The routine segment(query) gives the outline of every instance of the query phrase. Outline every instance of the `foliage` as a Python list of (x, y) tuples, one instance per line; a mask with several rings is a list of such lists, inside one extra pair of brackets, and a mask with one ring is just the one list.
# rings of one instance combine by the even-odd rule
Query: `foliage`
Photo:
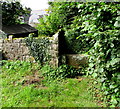
[(102, 33), (97, 33), (99, 34), (98, 37), (99, 37), (95, 44), (93, 48), (91, 49), (89, 54), (92, 56), (90, 56), (89, 65), (89, 69), (88, 67), (89, 72), (94, 78), (98, 78), (98, 81), (102, 83), (102, 90), (106, 96), (104, 98), (106, 101), (109, 100), (109, 103), (112, 104), (113, 107), (117, 105), (119, 106), (120, 90), (120, 85), (119, 87), (120, 81), (120, 77), (119, 79), (120, 71), (120, 67), (119, 69), (120, 63), (120, 40), (119, 35), (120, 37), (120, 32), (118, 31), (106, 31)]
[[(96, 82), (94, 83), (102, 83), (101, 86), (101, 91), (103, 91), (105, 95), (105, 97), (104, 98), (108, 105), (113, 107), (118, 106), (120, 106), (119, 102), (120, 94), (119, 78), (120, 72), (120, 67), (119, 69), (120, 63), (120, 34), (119, 30), (120, 26), (120, 21), (119, 16), (120, 18), (120, 11), (119, 13), (120, 8), (120, 4), (116, 2), (102, 2), (82, 3), (70, 3), (72, 2), (66, 3), (61, 2), (57, 3), (51, 3), (51, 7), (52, 13), (47, 17), (51, 17), (51, 19), (47, 19), (49, 23), (49, 28), (53, 23), (52, 18), (56, 18), (53, 16), (58, 16), (57, 20), (61, 22), (62, 23), (57, 24), (57, 28), (60, 27), (64, 34), (63, 34), (65, 41), (68, 45), (64, 45), (64, 50), (68, 49), (66, 53), (86, 53), (90, 55), (89, 61), (88, 74), (92, 75), (95, 79), (96, 77)], [(72, 12), (73, 12), (72, 16), (68, 18), (68, 16), (70, 16)], [(53, 28), (53, 32), (57, 31), (55, 30), (56, 28)], [(74, 12), (72, 11), (74, 8)], [(46, 31), (45, 28), (44, 31)]]
[[(1, 81), (2, 87), (2, 96), (1, 94), (2, 100), (2, 105), (3, 109), (5, 107), (100, 107), (100, 106), (96, 104), (96, 103), (93, 99), (90, 93), (89, 94), (87, 89), (89, 86), (88, 81), (90, 80), (86, 78), (81, 81), (80, 81), (76, 79), (67, 79), (64, 81), (56, 82), (52, 82), (49, 84), (43, 82), (40, 69), (42, 67), (35, 63), (31, 63), (23, 61), (4, 61), (2, 64), (2, 73), (0, 74), (0, 78), (2, 78), (2, 83)], [(39, 77), (40, 81), (30, 84), (22, 84), (23, 82), (21, 81), (29, 79), (26, 77), (32, 77), (36, 78), (37, 74)], [(29, 78), (30, 80), (33, 78)]]
[(48, 38), (45, 37), (41, 38), (37, 38), (29, 37), (25, 39), (26, 45), (29, 47), (31, 55), (35, 58), (36, 61), (42, 64), (43, 64), (48, 61), (49, 61), (50, 56), (48, 52), (48, 48), (50, 43)]
[[(10, 70), (19, 70), (18, 67), (21, 66), (23, 67), (24, 71), (26, 71), (24, 70), (29, 68), (27, 67), (31, 67), (31, 63), (24, 61), (17, 61), (13, 62), (15, 61), (10, 61), (2, 60), (1, 65), (1, 67), (2, 65), (4, 69), (5, 67), (6, 71), (8, 68), (8, 72)], [(14, 72), (15, 71), (11, 72), (14, 73)]]
[(22, 18), (20, 18), (21, 16), (25, 14), (29, 14), (30, 12), (27, 10), (30, 8), (25, 7), (25, 10), (20, 3), (21, 2), (15, 1), (10, 2), (6, 1), (2, 1), (4, 2), (1, 2), (2, 6), (2, 24), (5, 25), (20, 24), (22, 20)]
[[(1, 75), (3, 79), (4, 77), (5, 76), (9, 76), (9, 78), (5, 78), (6, 79), (2, 80), (2, 86), (5, 87), (11, 87), (9, 85), (10, 83), (14, 83), (14, 81), (18, 80), (23, 76), (24, 78), (25, 75), (29, 75), (32, 73), (30, 72), (32, 68), (32, 64), (28, 62), (24, 61), (8, 61), (2, 60), (2, 64), (1, 62), (2, 67), (2, 71), (7, 73), (5, 74), (4, 73), (2, 74)], [(15, 73), (17, 74), (16, 77), (14, 77)]]
[(40, 22), (37, 27), (38, 31), (39, 29), (39, 34), (42, 35), (51, 36), (56, 33), (59, 29), (63, 28), (64, 26), (65, 25), (69, 23), (70, 24), (73, 18), (74, 14), (78, 13), (77, 12), (77, 10), (75, 9), (77, 9), (74, 4), (77, 4), (74, 2), (71, 3), (70, 1), (69, 3), (65, 2), (49, 2), (50, 6), (50, 7), (49, 11), (50, 9), (49, 15), (44, 17), (39, 20)]
[(39, 34), (44, 35), (51, 36), (57, 32), (60, 28), (62, 30), (64, 34), (61, 34), (60, 37), (64, 36), (65, 41), (64, 39), (63, 41), (62, 39), (63, 43), (67, 43), (68, 44), (64, 45), (65, 53), (81, 53), (85, 52), (89, 50), (89, 48), (93, 46), (93, 42), (89, 38), (88, 40), (82, 37), (78, 39), (75, 39), (82, 34), (84, 33), (82, 32), (80, 32), (80, 24), (81, 26), (80, 15), (79, 8), (77, 7), (79, 3), (77, 2), (50, 2), (50, 6), (51, 6), (49, 10), (51, 11), (48, 16), (44, 17), (41, 20), (40, 18), (40, 22), (37, 27)]
[[(119, 80), (120, 70), (119, 65), (120, 67), (120, 37), (119, 26), (115, 24), (117, 23), (116, 18), (119, 18), (118, 9), (120, 9), (119, 4), (113, 3), (100, 3), (82, 4), (82, 3), (78, 5), (79, 11), (81, 15), (77, 20), (81, 21), (80, 28), (80, 32), (82, 32), (83, 33), (78, 36), (78, 40), (80, 38), (86, 46), (87, 44), (85, 43), (87, 43), (90, 45), (88, 53), (90, 55), (89, 62), (88, 73), (94, 77), (95, 79), (96, 77), (96, 82), (94, 83), (102, 83), (101, 86), (101, 91), (103, 91), (104, 95), (104, 99), (108, 105), (113, 107), (118, 106), (120, 106), (119, 102), (120, 102), (119, 97), (120, 99), (120, 88), (119, 84), (120, 84)], [(89, 41), (89, 43), (88, 42), (86, 41)]]
[(47, 78), (46, 79), (50, 82), (55, 80), (59, 80), (64, 79), (70, 77), (68, 78), (72, 77), (75, 77), (77, 74), (78, 76), (79, 70), (76, 69), (71, 66), (66, 65), (62, 65), (55, 69), (52, 68), (47, 65), (48, 66), (44, 66), (41, 70), (43, 72), (43, 76)]

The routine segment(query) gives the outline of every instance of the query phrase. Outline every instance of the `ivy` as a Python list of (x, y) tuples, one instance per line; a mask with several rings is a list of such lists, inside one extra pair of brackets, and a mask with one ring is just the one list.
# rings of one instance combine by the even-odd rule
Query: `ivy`
[(49, 61), (50, 55), (48, 52), (50, 43), (48, 38), (47, 37), (41, 38), (37, 38), (29, 37), (25, 39), (26, 45), (29, 47), (31, 55), (35, 58), (35, 61), (40, 62), (38, 63), (44, 64), (44, 63)]
[(76, 38), (83, 40), (83, 44), (87, 45), (85, 40), (89, 40), (89, 42), (88, 43), (92, 46), (87, 46), (85, 47), (89, 48), (87, 52), (89, 55), (90, 56), (89, 61), (89, 67), (87, 68), (88, 72), (88, 75), (90, 75), (97, 80), (93, 83), (101, 83), (101, 93), (102, 91), (104, 96), (103, 98), (109, 106), (113, 107), (118, 106), (119, 108), (120, 104), (120, 99), (119, 101), (120, 95), (120, 85), (119, 78), (118, 78), (120, 74), (120, 36), (119, 26), (115, 24), (119, 22), (118, 18), (119, 16), (118, 11), (120, 8), (119, 9), (119, 4), (113, 3), (93, 3), (89, 4), (85, 3), (87, 4), (79, 4), (78, 6), (81, 16), (79, 16), (78, 20), (81, 21), (80, 27), (82, 34), (81, 34)]
[(93, 77), (97, 79), (97, 81), (101, 82), (102, 83), (102, 87), (101, 89), (105, 95), (104, 99), (106, 100), (104, 101), (109, 101), (109, 105), (113, 106), (115, 107), (116, 105), (119, 106), (120, 90), (120, 77), (119, 79), (120, 71), (120, 67), (119, 69), (120, 63), (120, 38), (120, 34), (119, 30), (110, 30), (112, 31), (107, 31), (100, 33), (99, 34), (99, 41), (97, 38), (96, 42), (93, 47), (89, 52), (90, 55), (89, 64), (90, 62), (88, 70)]
[(64, 65), (59, 66), (59, 67), (54, 69), (47, 65), (43, 67), (41, 71), (43, 76), (45, 77), (48, 82), (52, 82), (56, 80), (60, 80), (61, 81), (63, 79), (68, 78), (72, 78), (79, 74), (79, 72), (80, 70), (74, 68), (74, 67), (66, 65), (62, 64)]
[(45, 23), (41, 26), (45, 27), (43, 31), (40, 27), (39, 32), (45, 35), (47, 32), (47, 36), (50, 32), (50, 35), (57, 31), (60, 27), (64, 34), (60, 35), (61, 39), (66, 43), (68, 44), (63, 45), (61, 44), (65, 50), (61, 49), (64, 51), (68, 51), (65, 53), (87, 53), (89, 56), (89, 66), (85, 70), (89, 76), (90, 75), (97, 80), (93, 82), (95, 83), (101, 83), (101, 87), (100, 91), (103, 92), (103, 98), (108, 106), (112, 106), (113, 107), (118, 106), (119, 108), (120, 104), (120, 81), (119, 83), (120, 75), (120, 18), (119, 20), (120, 14), (120, 3), (116, 2), (95, 2), (87, 3), (89, 2), (84, 3), (80, 2), (73, 3), (73, 2), (55, 2), (51, 3), (51, 12), (49, 16), (44, 21)]

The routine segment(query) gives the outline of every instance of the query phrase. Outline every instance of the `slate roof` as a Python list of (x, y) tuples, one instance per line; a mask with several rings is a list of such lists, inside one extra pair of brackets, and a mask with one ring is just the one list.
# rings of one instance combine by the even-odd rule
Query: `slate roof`
[(8, 26), (4, 25), (2, 26), (2, 30), (7, 36), (12, 35), (14, 35), (16, 37), (26, 37), (31, 33), (35, 33), (37, 37), (38, 33), (38, 30), (31, 26), (27, 24), (18, 24), (16, 25), (12, 25)]

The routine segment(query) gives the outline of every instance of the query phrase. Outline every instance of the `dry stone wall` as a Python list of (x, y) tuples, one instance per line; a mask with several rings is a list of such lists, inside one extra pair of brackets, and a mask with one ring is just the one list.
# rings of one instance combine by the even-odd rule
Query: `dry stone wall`
[(53, 37), (52, 41), (51, 39), (50, 41), (51, 45), (50, 43), (49, 50), (48, 51), (51, 57), (50, 61), (50, 65), (55, 66), (53, 67), (58, 67), (59, 63), (59, 48), (58, 50), (59, 46), (58, 33), (56, 33)]
[[(15, 60), (28, 61), (35, 62), (35, 60), (33, 56), (31, 56), (30, 51), (28, 47), (25, 42), (25, 39), (23, 38), (18, 38), (14, 39), (11, 38), (7, 39), (0, 39), (0, 47), (1, 45), (0, 49), (1, 47), (0, 51), (2, 52), (2, 58), (4, 59), (11, 60)], [(49, 46), (47, 51), (50, 56), (50, 60), (49, 64), (54, 67), (58, 67), (58, 56), (59, 58), (58, 53), (58, 34), (55, 34), (51, 40), (50, 38), (50, 46)]]
[(21, 61), (25, 60), (28, 60), (33, 59), (34, 61), (34, 59), (30, 54), (28, 47), (27, 47), (25, 42), (24, 39), (18, 38), (16, 39), (9, 39), (11, 40), (7, 39), (1, 39), (2, 47), (2, 53), (3, 59), (14, 60), (23, 60)]
[[(23, 38), (18, 38), (14, 39), (11, 38), (7, 39), (0, 39), (0, 56), (2, 53), (3, 59), (5, 58), (9, 60), (19, 60), (26, 61), (35, 62), (35, 60), (33, 56), (31, 56), (30, 51), (28, 47), (25, 42), (25, 39)], [(54, 35), (53, 36), (53, 37), (49, 39), (50, 43), (48, 48), (47, 53), (50, 55), (49, 64), (54, 67), (58, 67), (61, 64), (66, 64), (74, 66), (77, 68), (78, 68), (82, 65), (83, 65), (87, 64), (88, 56), (79, 54), (64, 54), (60, 56), (59, 55), (59, 39), (58, 41), (59, 32)], [(61, 57), (63, 58), (60, 58)]]

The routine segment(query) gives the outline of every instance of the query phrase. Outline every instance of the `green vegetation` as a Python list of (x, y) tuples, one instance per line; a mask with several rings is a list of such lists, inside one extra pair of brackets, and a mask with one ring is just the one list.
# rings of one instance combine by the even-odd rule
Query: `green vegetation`
[(21, 2), (15, 1), (11, 1), (13, 2), (7, 1), (3, 1), (1, 2), (2, 10), (2, 24), (5, 25), (20, 24), (21, 23), (23, 19), (20, 17), (24, 15), (30, 14), (30, 10), (29, 12), (30, 8), (25, 7), (25, 10), (20, 3)]
[[(49, 75), (45, 76), (43, 76), (46, 71), (48, 75), (48, 70), (51, 70), (49, 66), (47, 65), (43, 67), (36, 63), (31, 63), (23, 61), (3, 61), (2, 64), (2, 74), (0, 74), (0, 76), (2, 79), (2, 107), (98, 107), (102, 106), (100, 104), (98, 105), (96, 101), (94, 101), (91, 94), (88, 90), (89, 84), (90, 79), (84, 77), (74, 78), (70, 78), (55, 80), (57, 79), (50, 79), (53, 81), (48, 81), (47, 77), (49, 76)], [(54, 76), (51, 76), (51, 71), (50, 73), (49, 71), (50, 77), (52, 77)], [(62, 70), (64, 69), (62, 68), (57, 68)]]
[(36, 62), (38, 62), (42, 65), (46, 63), (44, 62), (48, 62), (50, 58), (50, 54), (48, 52), (48, 48), (50, 44), (49, 38), (45, 37), (39, 38), (33, 38), (32, 36), (25, 39), (26, 44), (28, 47), (32, 56), (34, 57)]
[[(94, 78), (91, 84), (95, 85), (89, 89), (94, 92), (94, 97), (99, 96), (102, 101), (106, 102), (107, 106), (114, 107), (120, 107), (120, 10), (120, 4), (116, 2), (93, 2), (89, 3), (73, 2), (49, 2), (50, 6), (50, 15), (42, 18), (39, 23), (37, 29), (39, 30), (39, 34), (43, 36), (51, 36), (60, 30), (59, 36), (62, 43), (60, 45), (64, 54), (67, 53), (85, 53), (89, 55), (89, 66), (81, 71)], [(3, 79), (2, 83), (4, 88), (2, 97), (3, 101), (3, 106), (24, 106), (33, 106), (35, 102), (37, 107), (38, 106), (73, 106), (79, 107), (78, 106), (84, 107), (83, 106), (87, 107), (96, 106), (93, 101), (92, 104), (88, 104), (87, 100), (91, 103), (92, 98), (90, 94), (88, 94), (86, 87), (81, 84), (88, 85), (87, 79), (82, 80), (84, 81), (79, 82), (75, 79), (64, 79), (67, 77), (71, 76), (75, 77), (75, 75), (78, 71), (74, 70), (63, 65), (57, 69), (53, 69), (48, 66), (41, 67), (38, 65), (31, 64), (26, 62), (16, 62), (4, 62), (7, 63), (3, 65), (3, 74), (1, 75)], [(41, 52), (41, 50), (47, 46), (40, 45), (40, 43), (36, 41), (37, 42), (32, 43), (30, 38), (27, 44), (31, 46), (30, 50), (31, 49), (35, 49), (34, 50), (33, 54), (36, 60), (41, 60), (42, 63), (47, 56), (46, 51)], [(37, 72), (39, 76), (40, 74), (41, 81), (35, 80), (38, 82), (25, 80), (26, 76), (31, 75), (35, 76), (33, 72)], [(11, 22), (16, 23), (18, 19), (18, 14), (17, 17), (13, 17), (4, 21), (10, 21), (9, 19), (15, 18), (17, 20), (11, 20), (10, 25)], [(84, 94), (80, 95), (81, 94), (84, 89)], [(48, 44), (45, 41), (44, 44)], [(82, 89), (79, 87), (81, 85)], [(4, 13), (3, 16), (4, 19)]]
[[(120, 4), (115, 2), (100, 2), (82, 3), (74, 2), (76, 3), (68, 2), (53, 2), (49, 4), (51, 5), (50, 10), (52, 13), (47, 17), (43, 19), (44, 23), (42, 22), (38, 25), (39, 33), (43, 35), (48, 35), (50, 36), (60, 29), (62, 34), (58, 37), (62, 37), (61, 39), (64, 43), (61, 44), (64, 53), (86, 53), (90, 56), (89, 60), (89, 64), (88, 68), (85, 69), (86, 73), (96, 79), (94, 83), (101, 83), (101, 92), (103, 92), (104, 96), (104, 100), (108, 105), (109, 106), (113, 107), (117, 106), (120, 107), (120, 54), (120, 18)], [(45, 27), (43, 30), (40, 28)], [(52, 29), (47, 29), (50, 28)]]

